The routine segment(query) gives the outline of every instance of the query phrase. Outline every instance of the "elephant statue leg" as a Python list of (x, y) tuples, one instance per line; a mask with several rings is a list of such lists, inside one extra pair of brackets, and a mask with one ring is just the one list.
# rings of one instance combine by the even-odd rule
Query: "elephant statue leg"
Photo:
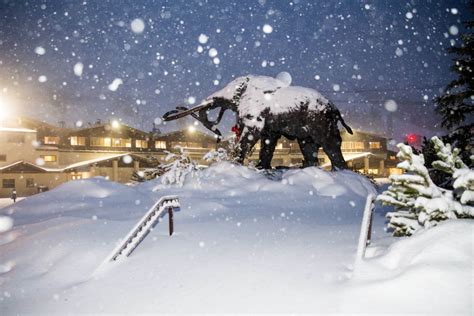
[(261, 141), (261, 148), (259, 154), (259, 162), (257, 166), (258, 168), (267, 169), (271, 169), (271, 163), (273, 156), (275, 148), (280, 137), (280, 135), (272, 135), (268, 137), (262, 136)]
[(245, 133), (247, 134), (242, 135), (239, 142), (240, 147), (240, 151), (239, 156), (237, 160), (237, 162), (243, 164), (245, 159), (250, 151), (259, 140), (259, 137), (255, 136), (255, 134), (249, 133)]
[(323, 149), (328, 156), (331, 162), (332, 166), (332, 170), (343, 169), (347, 169), (347, 165), (341, 151), (341, 140), (340, 135), (336, 140), (332, 139), (328, 141), (326, 141), (323, 145)]
[(303, 168), (318, 165), (318, 163), (317, 154), (320, 146), (311, 139), (310, 138), (306, 138), (304, 139), (298, 139), (298, 142), (299, 146), (304, 158), (303, 164)]

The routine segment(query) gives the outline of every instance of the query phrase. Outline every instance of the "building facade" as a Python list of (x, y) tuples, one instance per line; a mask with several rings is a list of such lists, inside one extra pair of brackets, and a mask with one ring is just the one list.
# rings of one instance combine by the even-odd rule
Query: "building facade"
[[(167, 151), (176, 152), (176, 146), (184, 147), (191, 159), (200, 164), (207, 164), (203, 157), (208, 151), (226, 146), (226, 142), (216, 143), (216, 137), (191, 129), (182, 130), (163, 134), (155, 134), (142, 131), (117, 122), (97, 123), (83, 128), (71, 129), (54, 126), (33, 119), (21, 118), (9, 127), (0, 127), (0, 197), (9, 197), (14, 188), (20, 197), (51, 189), (67, 181), (102, 176), (114, 181), (125, 183), (129, 182), (134, 171), (155, 166), (164, 160)], [(359, 172), (379, 177), (384, 177), (392, 173), (398, 173), (395, 154), (387, 150), (387, 139), (377, 135), (357, 131), (352, 135), (342, 132), (342, 152), (350, 168)], [(272, 166), (300, 166), (303, 159), (297, 142), (282, 137), (277, 144), (272, 162)], [(330, 161), (321, 149), (317, 154), (320, 166), (330, 169)], [(260, 144), (257, 144), (247, 162), (258, 161)]]

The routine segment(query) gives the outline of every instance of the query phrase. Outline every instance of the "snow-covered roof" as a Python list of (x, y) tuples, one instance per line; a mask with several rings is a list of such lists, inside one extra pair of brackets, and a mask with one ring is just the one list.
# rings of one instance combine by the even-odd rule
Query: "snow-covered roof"
[(0, 132), (13, 132), (30, 133), (36, 133), (37, 131), (32, 129), (20, 128), (14, 128), (4, 127), (0, 127)]
[(37, 165), (33, 163), (27, 162), (22, 160), (0, 167), (0, 171), (7, 169), (20, 164), (25, 164), (42, 170), (46, 172), (63, 172), (72, 169), (78, 168), (100, 162), (123, 157), (128, 155), (137, 158), (146, 159), (131, 153), (123, 153), (87, 160), (71, 164), (64, 167), (56, 168), (49, 168)]
[[(346, 162), (355, 160), (361, 158), (373, 155), (372, 153), (368, 152), (362, 152), (360, 153), (343, 153), (344, 158)], [(331, 166), (331, 163), (329, 162), (322, 165), (320, 166), (323, 167), (327, 167)]]
[(45, 168), (32, 163), (21, 160), (10, 164), (0, 167), (0, 171), (5, 170), (18, 165), (23, 164), (28, 165), (34, 168), (40, 169), (46, 172), (49, 172), (57, 169)]
[(69, 170), (67, 169), (72, 169), (81, 167), (100, 162), (123, 157), (128, 155), (133, 156), (135, 156), (133, 154), (129, 153), (120, 153), (122, 154), (118, 154), (102, 157), (97, 158), (74, 163), (63, 168), (62, 167), (62, 171)]

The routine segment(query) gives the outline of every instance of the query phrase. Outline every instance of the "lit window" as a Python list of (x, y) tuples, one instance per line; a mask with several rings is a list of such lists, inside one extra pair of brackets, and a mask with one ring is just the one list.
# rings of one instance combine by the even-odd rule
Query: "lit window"
[(112, 139), (110, 138), (96, 137), (92, 137), (90, 138), (91, 144), (91, 146), (111, 147), (112, 143)]
[(136, 141), (135, 139), (135, 144), (136, 148), (148, 148), (147, 140), (141, 140), (137, 139)]
[(131, 146), (131, 139), (118, 138), (114, 138), (112, 141), (113, 148), (114, 147), (126, 147), (130, 148)]
[(363, 142), (359, 142), (343, 141), (341, 145), (341, 150), (346, 151), (352, 151), (363, 150), (364, 148), (364, 144)]
[(55, 155), (42, 155), (40, 156), (44, 161), (45, 162), (56, 162), (57, 160), (57, 156)]
[(15, 188), (15, 179), (4, 179), (3, 178), (2, 183), (3, 188)]
[(398, 168), (389, 168), (389, 175), (399, 175), (403, 174), (403, 170)]
[(85, 146), (85, 137), (73, 136), (71, 137), (70, 138), (70, 144), (73, 146)]
[(166, 141), (155, 141), (155, 148), (158, 149), (166, 149)]
[(71, 172), (71, 179), (74, 180), (78, 180), (82, 179), (82, 175), (81, 173), (77, 173), (73, 172), (72, 174)]
[(26, 181), (26, 187), (35, 187), (35, 182), (33, 178), (27, 178)]
[(54, 145), (59, 144), (59, 137), (55, 136), (48, 136), (44, 137), (44, 144), (49, 144)]
[(378, 169), (369, 168), (367, 171), (368, 174), (372, 174), (376, 175), (380, 172), (379, 171)]
[(283, 144), (279, 142), (278, 144), (277, 142), (276, 149), (283, 149)]
[(380, 142), (369, 142), (369, 148), (374, 149), (380, 149), (381, 147), (381, 146)]

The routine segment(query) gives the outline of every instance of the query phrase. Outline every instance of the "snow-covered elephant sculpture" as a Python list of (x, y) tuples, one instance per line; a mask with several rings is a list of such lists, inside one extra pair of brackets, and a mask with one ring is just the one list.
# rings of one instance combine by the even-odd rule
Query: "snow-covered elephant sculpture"
[[(304, 158), (303, 167), (318, 165), (317, 152), (321, 146), (331, 161), (333, 168), (343, 169), (347, 166), (340, 149), (341, 143), (341, 138), (338, 126), (339, 121), (352, 135), (352, 130), (344, 121), (339, 111), (334, 104), (313, 89), (295, 86), (290, 86), (289, 82), (270, 77), (248, 75), (234, 80), (221, 90), (209, 96), (199, 105), (191, 109), (180, 107), (173, 111), (166, 113), (163, 118), (168, 121), (188, 115), (192, 115), (206, 127), (220, 136), (221, 134), (217, 127), (225, 111), (229, 109), (236, 113), (237, 123), (234, 129), (238, 131), (240, 148), (239, 159), (242, 163), (249, 152), (257, 142), (261, 142), (258, 166), (265, 169), (271, 168), (271, 162), (278, 139), (283, 136), (291, 140), (297, 140)], [(209, 110), (220, 108), (216, 121), (210, 121), (208, 117)]]

